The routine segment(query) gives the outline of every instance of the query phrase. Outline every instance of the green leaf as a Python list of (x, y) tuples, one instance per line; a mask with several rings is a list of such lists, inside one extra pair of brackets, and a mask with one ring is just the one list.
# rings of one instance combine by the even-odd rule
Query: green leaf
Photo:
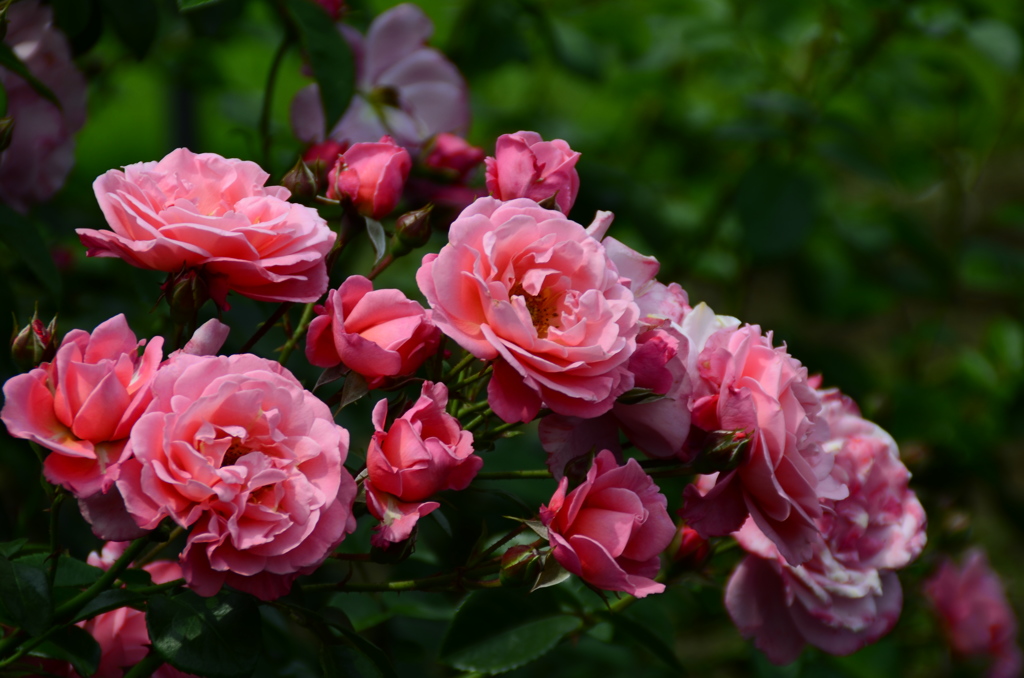
[(4, 205), (0, 205), (0, 241), (9, 247), (16, 256), (20, 257), (25, 264), (55, 298), (59, 298), (61, 293), (60, 276), (49, 250), (35, 222)]
[(126, 585), (136, 587), (152, 585), (152, 577), (149, 572), (141, 569), (127, 569), (119, 577)]
[(18, 539), (6, 542), (0, 543), (0, 556), (11, 558), (16, 555), (27, 543), (29, 539), (23, 538)]
[(527, 596), (518, 591), (494, 589), (475, 592), (469, 595), (457, 612), (447, 632), (440, 651), (441, 661), (463, 670), (490, 673), (501, 673), (525, 664), (538, 658), (555, 647), (564, 636), (583, 627), (579, 618), (563, 614), (548, 589)]
[(355, 69), (351, 49), (323, 8), (309, 0), (286, 0), (286, 6), (307, 57), (314, 76), (319, 86), (325, 122), (325, 133), (333, 128), (347, 108), (355, 90)]
[(342, 645), (325, 645), (322, 650), (321, 661), (324, 676), (344, 676), (348, 678), (383, 678), (384, 674), (380, 672), (377, 666), (366, 656), (353, 647)]
[[(56, 576), (54, 583), (54, 587), (83, 588), (95, 582), (102, 574), (102, 570), (69, 556), (61, 555), (58, 561)], [(15, 559), (15, 563), (22, 563), (43, 571), (50, 567), (49, 553), (37, 553)]]
[(145, 596), (126, 589), (111, 589), (101, 593), (83, 607), (75, 617), (75, 622), (86, 620), (103, 613), (125, 607), (138, 607), (146, 600)]
[(555, 558), (549, 553), (544, 559), (543, 567), (531, 589), (531, 593), (536, 590), (557, 585), (571, 577), (571, 573), (561, 566)]
[(177, 4), (180, 11), (186, 11), (217, 3), (222, 0), (177, 0)]
[(46, 575), (43, 570), (26, 563), (12, 561), (4, 557), (0, 557), (0, 601), (8, 614), (5, 615), (32, 635), (38, 635), (46, 629), (52, 612), (52, 601)]
[(343, 654), (342, 658), (348, 661), (352, 669), (357, 669), (361, 673), (332, 674), (335, 675), (358, 676), (373, 676), (383, 678), (397, 678), (397, 674), (394, 669), (388, 656), (378, 647), (351, 629), (335, 626), (335, 627), (347, 641), (349, 652)]
[(382, 224), (378, 221), (370, 218), (366, 218), (366, 228), (375, 252), (375, 257), (374, 264), (378, 263), (387, 250), (386, 235)]
[(967, 39), (977, 51), (983, 54), (995, 64), (1008, 72), (1014, 72), (1020, 63), (1022, 51), (1020, 35), (1009, 25), (996, 19), (986, 18), (974, 22), (966, 31)]
[[(59, 108), (61, 104), (51, 90), (34, 76), (17, 56), (9, 45), (0, 41), (0, 66), (4, 67), (13, 72), (25, 80), (38, 94), (51, 102)], [(6, 94), (4, 98), (6, 103)]]
[(620, 613), (614, 613), (607, 611), (600, 611), (599, 614), (610, 622), (618, 633), (628, 636), (649, 650), (679, 675), (683, 675), (687, 673), (686, 669), (669, 646), (657, 636), (657, 634), (642, 624)]
[(101, 648), (92, 635), (83, 629), (76, 626), (66, 626), (52, 634), (32, 653), (45, 657), (69, 662), (80, 676), (92, 676), (97, 669), (101, 656)]
[(159, 11), (155, 0), (100, 0), (105, 19), (108, 20), (114, 32), (138, 60), (145, 57), (157, 34), (159, 22)]
[(817, 214), (818, 186), (810, 177), (796, 168), (764, 160), (754, 165), (741, 180), (736, 197), (736, 207), (739, 219), (744, 231), (744, 241), (756, 258), (765, 259), (782, 258), (796, 253), (803, 245), (809, 235)]
[(255, 669), (261, 640), (260, 616), (257, 605), (249, 596), (225, 591), (211, 598), (203, 598), (189, 590), (173, 596), (158, 596), (150, 599), (146, 618), (147, 626), (154, 650), (167, 662), (179, 670), (213, 678), (229, 678), (247, 676)]

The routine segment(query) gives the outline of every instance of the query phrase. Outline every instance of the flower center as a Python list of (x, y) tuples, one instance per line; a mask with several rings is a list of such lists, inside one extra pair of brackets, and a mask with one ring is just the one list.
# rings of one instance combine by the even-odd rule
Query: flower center
[(221, 467), (237, 464), (238, 459), (252, 451), (248, 448), (244, 446), (240, 438), (236, 437), (232, 437), (232, 442), (224, 454)]
[(538, 338), (546, 338), (550, 327), (559, 317), (557, 297), (550, 289), (542, 289), (538, 295), (532, 295), (526, 292), (521, 283), (517, 283), (510, 289), (510, 296), (519, 296), (523, 298), (531, 317), (532, 322), (537, 332)]

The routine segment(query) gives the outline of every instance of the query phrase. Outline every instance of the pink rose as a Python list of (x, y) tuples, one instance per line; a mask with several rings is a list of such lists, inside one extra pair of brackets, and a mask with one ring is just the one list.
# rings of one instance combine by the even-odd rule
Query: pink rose
[[(101, 648), (101, 659), (94, 678), (120, 678), (150, 653), (150, 639), (146, 625), (145, 612), (128, 607), (123, 607), (97, 616), (77, 624), (93, 636)], [(90, 553), (87, 560), (88, 564), (106, 570), (118, 559), (129, 542), (107, 542), (100, 553), (94, 552)], [(141, 568), (150, 573), (154, 584), (162, 584), (181, 578), (181, 567), (176, 563), (165, 561), (155, 561)], [(191, 676), (165, 664), (151, 674), (156, 678), (187, 678)]]
[(357, 488), (343, 465), (348, 449), (349, 432), (334, 423), (330, 410), (276, 362), (245, 354), (223, 357), (180, 355), (161, 369), (152, 385), (153, 399), (132, 430), (129, 445), (134, 458), (124, 464), (118, 485), (128, 510), (140, 526), (151, 529), (167, 516), (191, 531), (181, 558), (186, 581), (198, 594), (210, 597), (226, 584), (269, 601), (286, 593), (297, 576), (313, 571), (356, 525), (351, 510)]
[(925, 547), (925, 517), (922, 506), (908, 486), (910, 475), (899, 459), (896, 444), (884, 430), (860, 417), (853, 403), (833, 390), (822, 392), (825, 418), (831, 430), (825, 448), (836, 457), (832, 475), (850, 489), (848, 498), (824, 501), (825, 508), (817, 522), (821, 535), (811, 559), (796, 567), (785, 561), (778, 546), (749, 519), (735, 537), (750, 554), (735, 571), (726, 589), (726, 607), (743, 635), (750, 638), (776, 664), (793, 662), (807, 643), (831, 654), (845, 655), (879, 639), (896, 624), (902, 605), (902, 591), (894, 570), (907, 566)]
[(407, 150), (395, 144), (390, 136), (383, 136), (379, 142), (372, 143), (364, 142), (352, 144), (338, 159), (329, 175), (327, 197), (338, 200), (348, 197), (360, 213), (374, 219), (381, 219), (393, 210), (402, 196), (402, 192), (412, 166), (411, 158)]
[(548, 505), (540, 508), (540, 517), (548, 532), (552, 553), (559, 564), (591, 585), (600, 589), (625, 592), (639, 598), (664, 591), (665, 586), (653, 580), (660, 568), (659, 554), (669, 546), (676, 530), (667, 512), (667, 501), (654, 482), (632, 458), (623, 466), (618, 466), (611, 451), (603, 450), (598, 454), (583, 483), (567, 494), (568, 479), (563, 478)]
[[(433, 309), (433, 319), (442, 331), (479, 359), (495, 361), (487, 397), (495, 413), (507, 422), (533, 420), (543, 403), (557, 413), (589, 418), (608, 412), (617, 397), (634, 386), (627, 364), (636, 346), (638, 309), (601, 244), (582, 227), (557, 211), (543, 209), (527, 198), (504, 202), (482, 197), (462, 213), (449, 230), (449, 243), (437, 254), (427, 254), (417, 274), (417, 283)], [(599, 213), (592, 230), (611, 220), (610, 213)]]
[(47, 200), (61, 188), (74, 163), (74, 135), (85, 123), (87, 82), (75, 65), (65, 36), (54, 26), (52, 8), (32, 0), (11, 4), (6, 14), (8, 24), (4, 41), (23, 62), (32, 74), (52, 91), (60, 103), (59, 107), (42, 97), (21, 77), (0, 66), (0, 88), (6, 91), (8, 108), (7, 113), (15, 122), (10, 146), (0, 154), (0, 200), (20, 212), (26, 212), (31, 205)]
[(449, 133), (441, 133), (436, 136), (430, 146), (423, 163), (426, 167), (450, 174), (458, 180), (464, 180), (468, 174), (484, 160), (485, 154), (482, 149), (471, 145), (463, 138), (457, 135)]
[(210, 295), (224, 309), (229, 289), (256, 300), (304, 302), (316, 301), (328, 288), (325, 258), (337, 237), (314, 209), (288, 202), (289, 190), (279, 186), (263, 187), (269, 175), (252, 162), (177, 149), (158, 162), (139, 163), (101, 175), (92, 186), (111, 231), (76, 230), (89, 256), (119, 257), (136, 267), (175, 273), (184, 267), (202, 270), (210, 287)]
[(988, 678), (1015, 678), (1021, 675), (1023, 660), (1021, 649), (1017, 642), (1017, 620), (998, 574), (992, 570), (983, 551), (975, 547), (966, 553), (959, 568), (947, 559), (924, 585), (924, 591), (938, 615), (947, 639), (958, 655), (991, 657)]
[(140, 356), (139, 351), (147, 342), (138, 340), (120, 313), (96, 327), (92, 333), (76, 329), (65, 336), (53, 361), (7, 381), (4, 386), (5, 402), (0, 416), (12, 436), (30, 440), (50, 450), (44, 464), (44, 474), (50, 482), (64, 486), (77, 497), (85, 497), (108, 489), (118, 476), (121, 464), (129, 454), (125, 448), (131, 428), (149, 402), (149, 385), (161, 361), (163, 338), (155, 337)]
[[(402, 146), (415, 149), (439, 132), (464, 134), (469, 122), (469, 104), (466, 84), (458, 70), (440, 51), (426, 46), (426, 42), (433, 32), (433, 24), (420, 8), (404, 2), (379, 15), (371, 24), (365, 38), (349, 26), (339, 26), (356, 59), (356, 93), (342, 118), (327, 136), (339, 141), (357, 142), (372, 141), (389, 134)], [(310, 85), (298, 93), (292, 102), (291, 117), (294, 133), (300, 140), (309, 143), (323, 141), (325, 125), (318, 86)]]
[(461, 490), (467, 487), (484, 462), (473, 453), (473, 435), (462, 429), (457, 419), (445, 412), (449, 392), (444, 384), (425, 382), (419, 399), (385, 431), (388, 403), (386, 399), (379, 401), (373, 410), (372, 419), (376, 430), (370, 442), (366, 458), (368, 476), (364, 484), (368, 509), (372, 515), (382, 521), (373, 537), (373, 543), (380, 547), (407, 539), (418, 520), (440, 506), (436, 501), (424, 501), (442, 490)]
[(332, 138), (310, 146), (302, 155), (302, 159), (309, 167), (318, 181), (320, 187), (327, 185), (329, 171), (333, 168), (341, 154), (348, 148), (349, 144), (336, 142)]
[(496, 142), (495, 157), (486, 158), (486, 185), (492, 196), (503, 201), (525, 198), (540, 202), (554, 197), (559, 210), (567, 215), (574, 203), (579, 189), (579, 178), (575, 166), (580, 154), (572, 150), (565, 141), (558, 139), (546, 143), (536, 132), (521, 131), (514, 134), (501, 135)]
[(373, 290), (373, 283), (362, 276), (349, 276), (337, 290), (330, 291), (324, 305), (315, 307), (318, 314), (310, 324), (307, 336), (306, 355), (310, 363), (319, 367), (332, 367), (341, 363), (367, 378), (371, 389), (379, 387), (389, 377), (412, 374), (438, 349), (441, 333), (431, 320), (431, 314), (417, 302), (408, 299), (401, 291), (394, 289)]
[(822, 514), (819, 498), (841, 499), (847, 492), (830, 474), (833, 458), (820, 447), (828, 435), (828, 426), (820, 415), (821, 399), (807, 382), (807, 370), (781, 348), (772, 348), (770, 335), (764, 337), (756, 325), (722, 330), (710, 337), (696, 361), (691, 408), (693, 424), (705, 431), (727, 430), (747, 432), (752, 442), (738, 468), (720, 475), (714, 488), (703, 496), (692, 486), (686, 488), (683, 518), (704, 536), (721, 535), (737, 530), (749, 514), (763, 533), (775, 543), (789, 564), (799, 564), (811, 558), (820, 536), (817, 521)]

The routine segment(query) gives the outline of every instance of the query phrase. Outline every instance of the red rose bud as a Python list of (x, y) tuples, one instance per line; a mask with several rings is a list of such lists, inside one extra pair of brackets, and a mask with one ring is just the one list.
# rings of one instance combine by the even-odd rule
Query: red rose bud
[(30, 323), (20, 330), (16, 330), (12, 333), (11, 346), (11, 355), (16, 365), (23, 371), (27, 371), (53, 359), (57, 351), (56, 330), (56, 315), (46, 326), (38, 319), (36, 310)]
[(709, 432), (704, 439), (704, 443), (693, 463), (693, 469), (697, 472), (703, 474), (729, 471), (737, 467), (745, 457), (751, 441), (750, 436), (744, 431), (717, 430)]
[(542, 568), (542, 561), (537, 550), (527, 545), (515, 545), (506, 550), (502, 557), (499, 575), (500, 581), (503, 587), (515, 587), (531, 585), (537, 580)]
[(6, 150), (10, 145), (13, 133), (14, 125), (14, 120), (9, 115), (4, 117), (0, 117), (0, 152)]
[(300, 158), (295, 165), (282, 177), (281, 184), (291, 192), (291, 198), (299, 202), (311, 201), (319, 192), (319, 182), (316, 173)]
[(483, 149), (471, 145), (464, 139), (456, 135), (448, 133), (441, 133), (435, 137), (423, 162), (426, 167), (462, 180), (476, 167), (484, 161), (485, 155)]
[(211, 296), (208, 282), (195, 268), (183, 268), (179, 272), (169, 274), (167, 279), (161, 286), (163, 296), (167, 301), (171, 311), (171, 318), (177, 325), (184, 325), (192, 322), (197, 315), (198, 311)]
[(433, 209), (431, 204), (423, 208), (405, 213), (396, 220), (395, 234), (392, 239), (391, 250), (394, 257), (403, 256), (414, 250), (427, 244), (430, 238), (431, 232), (430, 215)]
[(669, 547), (668, 553), (673, 561), (690, 570), (697, 570), (703, 565), (709, 554), (709, 546), (708, 541), (700, 536), (695, 529), (681, 524)]
[(377, 143), (355, 143), (344, 152), (329, 174), (327, 197), (335, 200), (350, 199), (361, 215), (379, 220), (391, 212), (399, 202), (412, 165), (412, 160), (407, 150), (395, 144), (391, 137), (385, 136)]

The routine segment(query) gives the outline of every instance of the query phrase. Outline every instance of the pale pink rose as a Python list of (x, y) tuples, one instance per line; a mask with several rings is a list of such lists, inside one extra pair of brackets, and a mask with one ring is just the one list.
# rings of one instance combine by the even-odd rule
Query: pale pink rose
[(149, 385), (161, 362), (163, 339), (158, 336), (149, 342), (137, 340), (122, 313), (96, 326), (92, 333), (77, 329), (65, 335), (53, 361), (7, 381), (4, 386), (5, 403), (0, 416), (12, 436), (30, 440), (51, 451), (44, 463), (44, 474), (50, 482), (64, 486), (77, 497), (85, 497), (107, 490), (117, 478), (122, 463), (127, 457), (126, 442), (132, 427), (150, 400)]
[[(356, 93), (342, 118), (327, 136), (338, 141), (359, 142), (378, 140), (382, 135), (390, 135), (402, 146), (415, 149), (437, 134), (445, 132), (464, 134), (469, 124), (469, 104), (466, 84), (458, 70), (441, 52), (425, 45), (433, 31), (433, 24), (420, 8), (405, 2), (381, 14), (371, 24), (365, 38), (349, 26), (338, 26), (354, 52), (356, 63)], [(291, 119), (295, 135), (304, 142), (312, 143), (324, 140), (325, 125), (318, 86), (310, 85), (298, 93), (292, 102)]]
[[(433, 309), (433, 319), (442, 331), (479, 359), (495, 361), (487, 397), (495, 413), (507, 422), (533, 420), (543, 403), (558, 414), (591, 418), (609, 411), (617, 397), (634, 386), (628, 362), (636, 347), (638, 309), (628, 288), (620, 283), (618, 273), (602, 247), (585, 229), (556, 210), (546, 210), (527, 198), (505, 202), (482, 197), (462, 213), (449, 230), (449, 243), (437, 254), (427, 254), (417, 274), (417, 283)], [(600, 225), (611, 219), (610, 213), (599, 213), (594, 224)]]
[(983, 551), (974, 547), (965, 554), (959, 567), (947, 559), (924, 585), (923, 589), (938, 616), (948, 641), (955, 652), (963, 656), (986, 656), (990, 658), (988, 678), (1016, 678), (1021, 675), (1024, 659), (1017, 638), (1018, 629), (1016, 615), (1008, 600), (1002, 583), (997, 573), (992, 570)]
[(540, 519), (547, 528), (553, 556), (567, 570), (597, 588), (628, 593), (639, 598), (664, 591), (665, 585), (653, 581), (660, 568), (659, 554), (668, 547), (675, 533), (675, 527), (667, 512), (667, 501), (654, 482), (632, 458), (620, 467), (611, 451), (603, 450), (597, 455), (583, 483), (567, 494), (568, 478), (563, 478), (549, 503), (540, 509)]
[(92, 186), (111, 230), (77, 229), (89, 256), (118, 257), (139, 268), (171, 272), (189, 268), (200, 271), (210, 287), (210, 296), (224, 309), (229, 289), (256, 300), (314, 302), (328, 289), (325, 258), (337, 237), (314, 209), (288, 202), (289, 190), (279, 186), (264, 187), (269, 175), (254, 163), (210, 154), (195, 154), (184, 148), (176, 150), (158, 162), (138, 163), (100, 175)]
[(783, 349), (771, 346), (771, 335), (763, 336), (758, 326), (746, 326), (741, 328), (722, 330), (711, 336), (697, 358), (691, 397), (692, 424), (705, 431), (742, 431), (751, 437), (750, 445), (738, 468), (720, 475), (714, 488), (703, 496), (692, 485), (686, 489), (683, 518), (704, 536), (722, 535), (739, 529), (748, 515), (777, 546), (789, 564), (799, 564), (811, 558), (820, 539), (817, 521), (823, 513), (818, 498), (841, 499), (846, 493), (845, 487), (830, 476), (834, 458), (821, 449), (828, 435), (828, 424), (820, 415), (821, 399), (807, 382), (807, 370)]
[(441, 333), (431, 320), (431, 313), (396, 289), (373, 290), (373, 282), (361, 276), (349, 276), (337, 290), (330, 291), (324, 306), (316, 306), (317, 315), (310, 324), (306, 341), (306, 357), (312, 365), (327, 368), (341, 363), (368, 379), (371, 389), (379, 387), (390, 377), (412, 374), (438, 349)]
[(463, 138), (457, 135), (449, 133), (441, 133), (434, 138), (429, 147), (423, 162), (426, 167), (447, 174), (458, 180), (464, 180), (470, 172), (484, 161), (485, 154), (483, 149), (471, 145)]
[(161, 369), (152, 385), (153, 399), (132, 430), (129, 446), (134, 458), (125, 463), (117, 483), (129, 511), (140, 526), (150, 529), (166, 517), (191, 530), (181, 561), (188, 586), (201, 595), (211, 596), (226, 584), (269, 601), (286, 593), (296, 577), (314, 570), (356, 525), (351, 510), (357, 488), (343, 465), (348, 449), (349, 432), (334, 423), (330, 410), (276, 362), (245, 354), (224, 357), (180, 355)]
[(486, 184), (491, 196), (504, 201), (525, 197), (540, 203), (553, 197), (560, 212), (568, 214), (575, 201), (579, 188), (579, 178), (575, 166), (580, 154), (572, 150), (564, 140), (558, 139), (546, 143), (537, 132), (521, 131), (514, 134), (501, 135), (496, 142), (495, 157), (486, 157)]
[(825, 404), (823, 415), (831, 430), (824, 448), (836, 458), (832, 476), (849, 487), (849, 496), (840, 500), (826, 500), (818, 524), (821, 534), (812, 557), (797, 567), (786, 562), (777, 546), (749, 519), (735, 537), (750, 554), (737, 569), (726, 588), (726, 607), (743, 635), (750, 638), (776, 664), (793, 662), (807, 643), (833, 655), (850, 654), (886, 634), (898, 620), (903, 597), (894, 569), (905, 567), (920, 554), (925, 544), (925, 514), (919, 501), (908, 486), (910, 474), (899, 459), (896, 444), (884, 430), (860, 417), (854, 404), (834, 390), (821, 392)]
[(442, 490), (461, 490), (467, 487), (483, 464), (483, 460), (473, 453), (473, 435), (462, 429), (457, 419), (444, 411), (448, 401), (448, 392), (445, 384), (425, 382), (418, 400), (385, 431), (388, 403), (386, 399), (379, 401), (373, 410), (372, 419), (376, 431), (369, 444), (366, 461), (368, 476), (364, 484), (368, 510), (381, 522), (372, 538), (374, 544), (381, 547), (407, 539), (418, 520), (440, 506), (436, 501), (425, 501)]
[(26, 212), (31, 205), (47, 200), (61, 188), (74, 163), (74, 135), (85, 123), (87, 82), (73, 62), (66, 38), (54, 25), (52, 8), (33, 0), (12, 4), (6, 13), (7, 29), (3, 42), (9, 46), (34, 76), (51, 90), (60, 103), (59, 107), (42, 97), (21, 77), (0, 66), (0, 87), (6, 91), (8, 107), (7, 114), (15, 121), (10, 146), (0, 153), (0, 200), (20, 212)]
[(338, 200), (348, 198), (362, 215), (375, 219), (381, 219), (392, 211), (401, 199), (404, 186), (412, 166), (411, 158), (407, 150), (395, 144), (391, 137), (385, 135), (377, 142), (362, 142), (353, 144), (339, 158), (329, 174), (327, 197)]
[[(92, 635), (101, 648), (100, 662), (94, 678), (121, 678), (127, 671), (145, 658), (150, 652), (150, 639), (146, 625), (145, 612), (128, 607), (124, 607), (95, 616), (77, 625)], [(121, 556), (129, 542), (107, 542), (100, 553), (91, 552), (87, 559), (88, 564), (106, 570)], [(150, 574), (154, 584), (162, 584), (181, 578), (181, 567), (176, 563), (168, 561), (155, 561), (141, 568)], [(152, 673), (155, 678), (186, 678), (192, 675), (181, 672), (165, 664)]]

